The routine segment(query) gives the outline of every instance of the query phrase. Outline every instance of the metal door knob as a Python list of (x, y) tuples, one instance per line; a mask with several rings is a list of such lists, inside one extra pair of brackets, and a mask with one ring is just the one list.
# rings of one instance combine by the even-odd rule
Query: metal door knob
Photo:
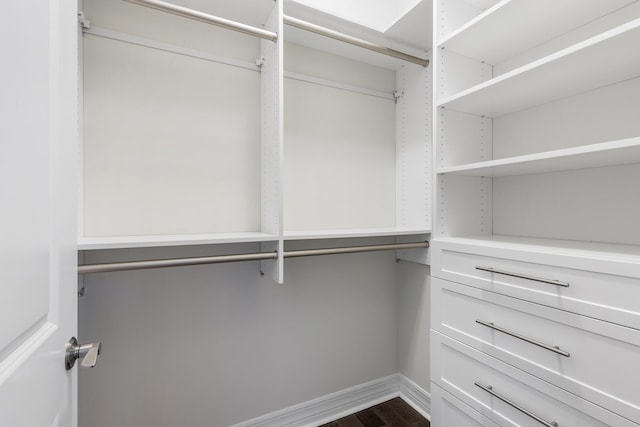
[(65, 355), (65, 366), (68, 371), (73, 368), (77, 360), (82, 358), (81, 365), (83, 367), (95, 367), (98, 356), (101, 352), (101, 342), (80, 345), (75, 337), (71, 337), (67, 344)]

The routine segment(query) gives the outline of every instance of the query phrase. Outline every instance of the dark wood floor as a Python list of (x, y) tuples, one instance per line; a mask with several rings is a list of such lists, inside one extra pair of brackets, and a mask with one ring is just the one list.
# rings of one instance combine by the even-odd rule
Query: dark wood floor
[(356, 413), (321, 426), (319, 427), (429, 427), (430, 423), (409, 405), (399, 398), (395, 398), (388, 401)]

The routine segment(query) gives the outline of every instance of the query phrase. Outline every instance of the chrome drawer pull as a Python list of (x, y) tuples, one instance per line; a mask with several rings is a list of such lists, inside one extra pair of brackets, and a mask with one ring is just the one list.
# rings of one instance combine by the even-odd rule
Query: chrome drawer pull
[(554, 421), (549, 422), (541, 418), (522, 407), (514, 402), (499, 394), (494, 391), (493, 390), (491, 385), (484, 386), (478, 382), (473, 383), (483, 390), (502, 401), (535, 420), (547, 427), (558, 427), (558, 423)]
[(478, 270), (509, 276), (538, 282), (564, 287), (570, 287), (569, 283), (556, 280), (547, 279), (531, 276), (513, 273), (500, 270), (490, 267), (476, 266), (475, 268)]
[(570, 357), (570, 353), (562, 350), (556, 346), (551, 346), (521, 335), (503, 328), (497, 326), (490, 322), (486, 322), (478, 319), (476, 323), (497, 331), (511, 336), (524, 341), (535, 345), (558, 354), (566, 357)]

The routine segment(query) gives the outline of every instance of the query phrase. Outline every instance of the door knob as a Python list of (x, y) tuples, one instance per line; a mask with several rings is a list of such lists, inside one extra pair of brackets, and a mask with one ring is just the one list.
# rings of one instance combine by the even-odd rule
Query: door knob
[(71, 337), (66, 346), (65, 359), (65, 366), (67, 371), (74, 367), (76, 360), (82, 358), (81, 365), (83, 367), (95, 367), (98, 356), (101, 352), (101, 342), (80, 345), (75, 337)]

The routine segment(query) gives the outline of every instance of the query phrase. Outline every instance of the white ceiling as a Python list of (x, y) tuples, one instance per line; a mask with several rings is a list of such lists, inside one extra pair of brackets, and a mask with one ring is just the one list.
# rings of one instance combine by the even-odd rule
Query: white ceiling
[(380, 32), (384, 32), (390, 28), (416, 6), (422, 0), (350, 0), (346, 1), (342, 0), (292, 0), (292, 1), (358, 24)]
[[(331, 12), (327, 4), (336, 2), (340, 0), (290, 0), (285, 0), (285, 14), (300, 18), (326, 27), (375, 42), (388, 40), (423, 52), (431, 49), (432, 39), (432, 0), (341, 0), (341, 2), (350, 6), (343, 5), (339, 11), (337, 7)], [(372, 10), (375, 3), (384, 4), (395, 4), (395, 6), (376, 7)], [(318, 7), (311, 7), (310, 4), (318, 4)], [(353, 18), (347, 17), (352, 14)]]

